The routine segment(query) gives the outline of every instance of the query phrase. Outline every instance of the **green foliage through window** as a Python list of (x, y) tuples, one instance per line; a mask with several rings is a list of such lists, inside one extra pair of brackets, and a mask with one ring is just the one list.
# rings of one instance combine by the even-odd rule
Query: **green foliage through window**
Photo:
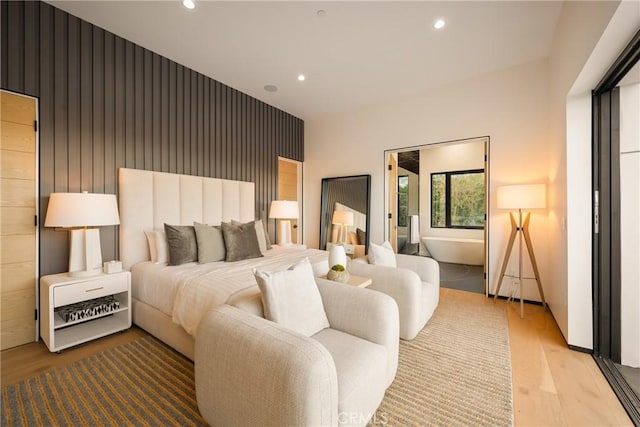
[(398, 176), (398, 211), (397, 215), (398, 219), (398, 227), (407, 227), (408, 207), (408, 199), (409, 179), (407, 175), (403, 176)]
[(483, 229), (485, 220), (485, 187), (484, 170), (473, 170), (471, 171), (462, 171), (435, 173), (431, 174), (431, 225), (435, 228), (462, 228)]

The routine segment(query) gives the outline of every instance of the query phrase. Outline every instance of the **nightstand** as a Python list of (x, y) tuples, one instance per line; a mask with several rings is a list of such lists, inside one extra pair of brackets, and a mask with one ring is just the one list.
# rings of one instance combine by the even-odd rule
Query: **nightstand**
[[(131, 327), (131, 296), (130, 292), (131, 274), (127, 271), (110, 274), (104, 274), (88, 277), (73, 277), (66, 273), (43, 276), (40, 281), (40, 328), (42, 337), (51, 352), (58, 352), (63, 349), (127, 329)], [(119, 306), (109, 312), (101, 307), (96, 308), (96, 313), (78, 315), (79, 319), (64, 321), (60, 308), (69, 308), (72, 304), (83, 303), (90, 303), (97, 299), (112, 296)]]

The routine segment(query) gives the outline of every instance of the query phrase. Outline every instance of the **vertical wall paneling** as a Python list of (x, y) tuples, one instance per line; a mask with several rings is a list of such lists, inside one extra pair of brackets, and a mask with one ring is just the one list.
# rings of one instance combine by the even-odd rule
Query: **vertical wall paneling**
[(6, 7), (3, 3), (0, 12), (0, 48), (2, 55), (3, 60), (0, 62), (0, 84), (3, 88), (9, 85), (8, 80), (8, 60), (4, 60), (7, 56), (8, 48), (9, 35), (8, 30), (9, 25), (8, 20), (8, 4)]
[(162, 98), (161, 81), (162, 77), (161, 72), (161, 63), (162, 58), (154, 53), (153, 58), (153, 98), (152, 96), (153, 113), (151, 145), (153, 152), (153, 164), (152, 169), (157, 171), (162, 169), (162, 155), (161, 155), (163, 148), (161, 134), (161, 116)]
[(168, 141), (168, 151), (166, 152), (167, 158), (168, 168), (162, 170), (167, 170), (172, 173), (175, 173), (177, 168), (177, 147), (176, 143), (177, 139), (177, 129), (176, 122), (177, 114), (176, 106), (177, 102), (176, 97), (176, 83), (177, 79), (176, 70), (176, 64), (167, 60), (168, 64), (169, 79), (168, 90), (168, 116), (167, 120), (168, 124), (168, 131), (167, 135)]
[[(104, 86), (103, 96), (104, 126), (103, 130), (104, 138), (103, 148), (104, 152), (103, 183), (104, 193), (108, 193), (112, 194), (117, 192), (116, 146), (115, 135), (115, 63), (114, 59), (115, 49), (115, 42), (113, 34), (105, 32), (103, 41), (104, 45), (104, 54), (102, 58), (104, 65)], [(105, 227), (102, 231), (101, 245), (105, 248), (105, 253), (109, 253), (108, 248), (117, 246), (116, 227)]]
[(54, 185), (55, 191), (68, 191), (68, 143), (67, 126), (68, 114), (67, 100), (68, 96), (67, 75), (66, 47), (67, 31), (67, 15), (60, 11), (55, 9), (54, 16), (54, 30), (53, 34), (54, 44), (54, 52), (62, 52), (63, 60), (54, 61), (54, 121), (56, 125), (54, 128), (54, 167), (55, 173), (54, 178), (55, 182)]
[(25, 31), (24, 40), (24, 73), (25, 77), (24, 88), (24, 93), (33, 93), (37, 92), (39, 87), (37, 75), (39, 64), (38, 50), (36, 45), (39, 40), (39, 9), (34, 2), (28, 2), (24, 4), (25, 27), (35, 29), (35, 31)]
[(81, 161), (80, 157), (81, 147), (81, 122), (80, 118), (81, 106), (80, 65), (81, 49), (79, 41), (80, 28), (81, 22), (76, 18), (70, 16), (67, 23), (68, 27), (67, 54), (68, 58), (67, 69), (67, 74), (68, 96), (67, 102), (68, 138), (67, 142), (68, 146), (68, 191), (73, 192), (80, 192), (81, 174)]
[[(137, 45), (42, 2), (2, 1), (0, 5), (0, 86), (4, 89), (38, 97), (40, 112), (40, 212), (45, 216), (50, 193), (56, 191), (83, 191), (117, 193), (117, 168), (124, 167), (253, 181), (256, 185), (256, 215), (267, 219), (269, 202), (277, 196), (277, 156), (303, 161), (303, 121)], [(40, 231), (41, 275), (67, 270), (68, 234), (42, 227)], [(117, 227), (106, 227), (101, 231), (104, 260), (117, 259)], [(275, 238), (275, 223), (268, 221), (271, 237)]]

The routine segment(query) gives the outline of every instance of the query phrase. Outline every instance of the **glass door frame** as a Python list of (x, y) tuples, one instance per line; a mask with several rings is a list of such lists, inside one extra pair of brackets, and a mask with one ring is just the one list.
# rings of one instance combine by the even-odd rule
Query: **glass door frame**
[(620, 128), (619, 93), (618, 84), (640, 59), (640, 31), (638, 31), (624, 50), (592, 92), (592, 164), (593, 240), (592, 253), (594, 261), (592, 265), (593, 295), (593, 336), (594, 350), (593, 357), (634, 423), (640, 426), (640, 399), (633, 391), (615, 365), (621, 358), (621, 254), (620, 239), (621, 235), (620, 222)]

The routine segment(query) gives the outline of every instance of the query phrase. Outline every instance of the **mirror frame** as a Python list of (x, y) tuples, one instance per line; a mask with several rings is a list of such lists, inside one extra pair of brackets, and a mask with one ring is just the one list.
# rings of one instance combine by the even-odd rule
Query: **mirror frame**
[(328, 236), (326, 230), (326, 220), (331, 221), (330, 216), (333, 211), (333, 208), (328, 214), (327, 207), (327, 193), (329, 185), (333, 182), (344, 180), (364, 179), (366, 186), (366, 230), (365, 253), (367, 253), (370, 239), (371, 195), (371, 175), (367, 174), (357, 175), (338, 177), (323, 178), (321, 186), (320, 228), (319, 248), (326, 251)]

